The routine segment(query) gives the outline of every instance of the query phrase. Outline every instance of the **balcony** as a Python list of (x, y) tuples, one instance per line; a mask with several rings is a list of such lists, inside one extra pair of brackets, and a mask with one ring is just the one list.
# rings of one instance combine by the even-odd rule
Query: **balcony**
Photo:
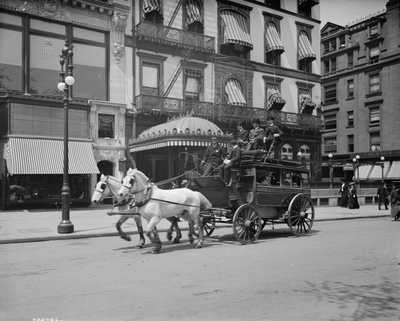
[(138, 45), (144, 48), (151, 49), (157, 48), (157, 52), (161, 50), (160, 45), (164, 45), (167, 47), (186, 50), (190, 49), (194, 53), (211, 54), (215, 54), (215, 38), (198, 33), (186, 31), (166, 26), (145, 21), (141, 21), (136, 27), (136, 38), (138, 42)]
[(259, 118), (262, 122), (272, 116), (274, 116), (276, 122), (282, 129), (293, 130), (298, 130), (310, 132), (319, 132), (321, 129), (321, 122), (320, 117), (309, 115), (285, 112), (268, 110), (261, 108), (236, 106), (225, 104), (216, 104), (209, 102), (184, 100), (176, 98), (158, 96), (142, 95), (136, 96), (136, 108), (138, 113), (149, 114), (157, 113), (172, 116), (185, 115), (189, 114), (207, 119), (214, 122), (235, 123), (239, 123), (245, 121), (250, 123), (252, 119)]

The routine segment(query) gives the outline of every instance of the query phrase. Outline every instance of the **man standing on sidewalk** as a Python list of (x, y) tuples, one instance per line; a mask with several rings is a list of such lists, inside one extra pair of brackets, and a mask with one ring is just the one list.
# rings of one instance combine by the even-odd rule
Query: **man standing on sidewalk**
[(389, 195), (388, 190), (386, 184), (383, 183), (378, 189), (377, 193), (378, 199), (378, 209), (381, 210), (382, 202), (385, 206), (385, 210), (388, 210), (388, 197)]

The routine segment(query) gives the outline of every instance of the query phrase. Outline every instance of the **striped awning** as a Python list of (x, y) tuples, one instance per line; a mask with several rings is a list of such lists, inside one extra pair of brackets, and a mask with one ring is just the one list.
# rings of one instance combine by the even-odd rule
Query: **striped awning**
[(223, 26), (222, 31), (223, 29), (223, 44), (228, 44), (228, 43), (241, 45), (246, 47), (253, 48), (252, 39), (251, 41), (250, 32), (246, 22), (246, 18), (242, 15), (236, 12), (228, 10), (223, 10), (220, 14)]
[(167, 147), (197, 147), (195, 146), (205, 147), (211, 144), (209, 139), (211, 138), (207, 137), (203, 140), (195, 140), (180, 138), (169, 138), (168, 140), (164, 138), (161, 142), (160, 138), (156, 141), (150, 142), (144, 142), (135, 144), (129, 148), (130, 152), (137, 152), (141, 151), (157, 149)]
[(185, 11), (186, 9), (186, 26), (187, 26), (195, 22), (198, 22), (202, 24), (204, 23), (203, 16), (203, 7), (202, 3), (198, 0), (186, 0)]
[(245, 106), (247, 105), (246, 100), (244, 96), (242, 87), (240, 83), (237, 79), (229, 79), (226, 84), (225, 87), (225, 94), (227, 103), (232, 105), (241, 106)]
[(304, 59), (306, 59), (310, 61), (312, 61), (316, 59), (316, 55), (314, 52), (308, 36), (306, 32), (302, 31), (299, 34), (298, 52), (299, 60), (300, 61)]
[(311, 96), (310, 92), (306, 90), (301, 90), (300, 88), (299, 93), (299, 99), (300, 109), (300, 113), (305, 114), (312, 114), (312, 113), (316, 106), (316, 103), (313, 102)]
[[(25, 174), (63, 174), (64, 146), (63, 140), (45, 139), (15, 138), (10, 138), (6, 146), (7, 150), (5, 154), (7, 168), (10, 175)], [(69, 174), (98, 174), (99, 170), (93, 154), (92, 143), (79, 141), (69, 141)]]
[[(380, 166), (381, 165), (375, 164), (372, 169), (368, 177), (369, 180), (382, 180), (382, 167)], [(384, 162), (384, 167), (383, 177), (385, 180), (385, 178), (388, 173), (390, 162), (386, 161), (388, 162)]]
[(143, 3), (143, 11), (144, 13), (148, 13), (154, 11), (156, 11), (162, 14), (162, 0), (143, 0), (142, 5)]
[(267, 98), (268, 96), (267, 105), (267, 110), (276, 110), (280, 111), (284, 106), (286, 102), (281, 96), (279, 90), (278, 85), (276, 84), (267, 84)]
[(386, 177), (386, 179), (396, 179), (396, 180), (400, 179), (400, 161), (393, 161), (390, 168), (388, 173)]
[[(360, 165), (358, 169), (358, 178), (361, 180), (367, 180), (368, 176), (372, 169), (372, 165)], [(357, 177), (357, 170), (356, 169), (354, 174), (356, 179)]]
[(275, 24), (271, 22), (269, 22), (266, 26), (266, 51), (267, 53), (271, 52), (275, 52), (276, 54), (280, 54), (284, 52), (284, 48), (281, 42), (280, 36), (279, 36), (277, 28)]

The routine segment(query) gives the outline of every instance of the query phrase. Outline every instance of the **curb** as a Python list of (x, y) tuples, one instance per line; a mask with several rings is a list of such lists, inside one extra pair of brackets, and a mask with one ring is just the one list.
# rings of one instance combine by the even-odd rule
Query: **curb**
[[(0, 240), (0, 245), (9, 244), (28, 243), (50, 241), (54, 241), (68, 239), (66, 240), (77, 239), (93, 238), (106, 237), (112, 237), (119, 236), (118, 232), (106, 232), (102, 233), (84, 234), (64, 234), (61, 236), (58, 235), (54, 236), (48, 236), (25, 238), (17, 238), (4, 240)], [(388, 215), (383, 215), (361, 216), (357, 216), (330, 218), (325, 218), (315, 219), (315, 222), (322, 221), (332, 221), (345, 220), (366, 219), (370, 218), (391, 217), (389, 213)], [(138, 232), (124, 232), (128, 235), (136, 235)], [(183, 231), (187, 231), (189, 229), (185, 227), (180, 229)], [(162, 229), (158, 232), (167, 232), (167, 229)]]

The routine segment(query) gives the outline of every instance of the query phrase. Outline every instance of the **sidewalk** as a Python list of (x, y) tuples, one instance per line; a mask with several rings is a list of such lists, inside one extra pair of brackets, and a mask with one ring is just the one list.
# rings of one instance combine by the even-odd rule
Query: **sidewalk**
[[(57, 227), (61, 220), (61, 209), (56, 209), (46, 210), (41, 209), (0, 211), (0, 244), (44, 241), (66, 239), (74, 239), (109, 236), (118, 236), (115, 226), (119, 216), (109, 216), (105, 214), (111, 210), (111, 205), (99, 205), (101, 206), (86, 208), (70, 209), (70, 220), (74, 226), (74, 232), (69, 234), (58, 234)], [(315, 221), (370, 218), (375, 217), (384, 217), (391, 220), (390, 210), (378, 210), (377, 205), (363, 205), (360, 209), (354, 210), (338, 207), (315, 207)], [(129, 234), (137, 234), (137, 229), (135, 223), (131, 218), (122, 225), (123, 230)], [(162, 220), (158, 225), (159, 232), (164, 232), (169, 228), (170, 224), (167, 220)], [(179, 223), (182, 230), (186, 230), (187, 226), (186, 222)], [(143, 222), (144, 228), (147, 222)]]

